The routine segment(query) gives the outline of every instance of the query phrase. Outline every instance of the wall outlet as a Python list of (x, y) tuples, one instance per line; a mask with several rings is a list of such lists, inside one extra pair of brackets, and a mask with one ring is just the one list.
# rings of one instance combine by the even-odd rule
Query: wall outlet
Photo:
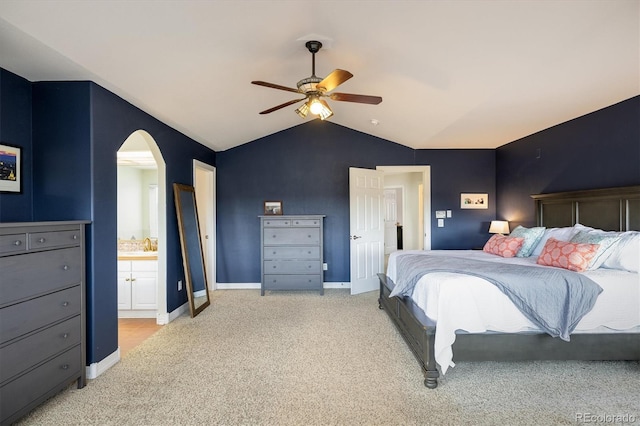
[(178, 280), (177, 285), (178, 291), (181, 291), (182, 290), (182, 286), (183, 286), (182, 280)]
[(328, 270), (328, 265), (327, 263), (323, 263), (323, 270), (326, 271)]

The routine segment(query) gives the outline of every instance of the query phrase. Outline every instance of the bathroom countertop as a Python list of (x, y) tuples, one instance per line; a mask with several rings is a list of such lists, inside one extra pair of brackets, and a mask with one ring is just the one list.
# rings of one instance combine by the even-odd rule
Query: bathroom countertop
[(157, 255), (157, 251), (152, 251), (146, 252), (142, 251), (130, 252), (126, 252), (120, 251), (117, 256), (118, 260), (156, 260), (158, 259)]

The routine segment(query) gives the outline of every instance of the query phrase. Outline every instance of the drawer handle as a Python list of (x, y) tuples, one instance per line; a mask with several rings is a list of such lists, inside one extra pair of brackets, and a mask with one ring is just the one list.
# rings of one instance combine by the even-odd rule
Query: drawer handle
[(126, 278), (125, 281), (128, 282), (132, 280), (130, 278)]
[(69, 333), (64, 333), (62, 336), (63, 339), (67, 339), (69, 337)]
[(20, 246), (22, 243), (22, 241), (18, 240), (17, 239), (14, 243), (15, 246)]
[(272, 238), (276, 238), (276, 235), (273, 235)]
[(78, 237), (75, 233), (72, 237), (73, 240), (77, 240), (78, 238)]
[(62, 301), (62, 306), (64, 307), (68, 307), (70, 303), (68, 301), (64, 301), (63, 303)]
[(131, 282), (137, 281), (136, 280), (136, 278), (131, 278)]
[(61, 367), (61, 369), (66, 370), (68, 370), (70, 366), (68, 365), (70, 364), (63, 364)]
[(272, 268), (275, 269), (278, 267), (275, 265), (273, 265)]
[(274, 255), (278, 252), (274, 251), (273, 251), (272, 255), (273, 253)]
[(311, 238), (311, 235), (308, 235), (308, 238)]
[(66, 271), (70, 269), (68, 265), (64, 265), (62, 269)]
[(45, 238), (42, 237), (38, 239), (37, 242), (42, 243), (46, 242), (45, 241)]

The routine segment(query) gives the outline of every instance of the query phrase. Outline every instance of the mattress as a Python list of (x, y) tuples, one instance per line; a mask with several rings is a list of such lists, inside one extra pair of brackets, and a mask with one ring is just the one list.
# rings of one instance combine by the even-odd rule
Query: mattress
[[(431, 325), (437, 325), (434, 344), (435, 358), (444, 374), (448, 368), (454, 366), (452, 346), (455, 340), (456, 332), (479, 333), (494, 332), (519, 333), (543, 332), (523, 315), (504, 293), (491, 283), (481, 278), (457, 273), (439, 272), (427, 274), (420, 279), (414, 289), (412, 299), (423, 310)], [(581, 272), (604, 288), (592, 310), (582, 318), (573, 333), (628, 332), (638, 332), (640, 328), (640, 279), (637, 273), (619, 270), (600, 268), (596, 270)], [(400, 251), (391, 253), (386, 274), (396, 283), (397, 274), (396, 263), (398, 256), (407, 253), (434, 256), (449, 256), (461, 258), (532, 266), (539, 268), (547, 268), (536, 263), (537, 257), (514, 258), (505, 258), (477, 250), (436, 250), (432, 251)]]

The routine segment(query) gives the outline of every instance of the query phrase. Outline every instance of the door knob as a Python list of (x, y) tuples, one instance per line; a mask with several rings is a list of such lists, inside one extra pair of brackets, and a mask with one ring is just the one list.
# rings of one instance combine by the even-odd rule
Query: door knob
[(355, 240), (363, 237), (360, 236), (353, 235), (351, 236), (350, 237), (351, 240)]

